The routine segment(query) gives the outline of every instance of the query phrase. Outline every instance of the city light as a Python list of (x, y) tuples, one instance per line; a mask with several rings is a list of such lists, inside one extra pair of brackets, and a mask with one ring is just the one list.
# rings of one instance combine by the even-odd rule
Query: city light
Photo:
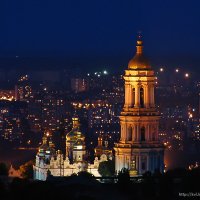
[(105, 70), (104, 69), (103, 74), (107, 75), (109, 73)]
[(160, 72), (163, 72), (165, 70), (162, 68), (160, 68)]
[(185, 76), (187, 79), (189, 77), (189, 73), (186, 73)]
[(175, 71), (176, 71), (177, 74), (179, 71), (178, 67)]

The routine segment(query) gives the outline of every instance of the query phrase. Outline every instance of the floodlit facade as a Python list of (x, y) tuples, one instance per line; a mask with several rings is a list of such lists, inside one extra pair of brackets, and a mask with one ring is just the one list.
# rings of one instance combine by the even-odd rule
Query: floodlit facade
[(131, 176), (140, 175), (147, 171), (154, 172), (155, 170), (164, 171), (164, 149), (163, 144), (160, 143), (158, 135), (159, 120), (160, 116), (155, 106), (154, 91), (155, 86), (156, 82), (156, 78), (154, 72), (151, 67), (148, 61), (145, 57), (143, 53), (143, 43), (140, 35), (137, 42), (136, 50), (137, 48), (136, 55), (129, 61), (128, 68), (125, 72), (124, 78), (125, 82), (125, 101), (123, 109), (120, 116), (121, 136), (119, 142), (115, 144), (115, 167), (117, 172), (123, 168), (129, 168)]
[(66, 157), (59, 150), (55, 152), (55, 147), (53, 143), (51, 138), (51, 134), (49, 131), (45, 131), (43, 138), (43, 141), (36, 156), (36, 161), (33, 167), (34, 175), (34, 179), (41, 180), (45, 181), (49, 175), (60, 177), (58, 176), (69, 176), (73, 174), (76, 174), (81, 171), (86, 171), (92, 174), (96, 177), (100, 177), (100, 174), (98, 173), (98, 169), (100, 162), (107, 161), (108, 159), (112, 159), (112, 155), (109, 156), (103, 153), (102, 153), (99, 158), (97, 156), (92, 164), (89, 164), (86, 160), (85, 136), (81, 133), (78, 118), (73, 118), (73, 127), (71, 131), (66, 135)]

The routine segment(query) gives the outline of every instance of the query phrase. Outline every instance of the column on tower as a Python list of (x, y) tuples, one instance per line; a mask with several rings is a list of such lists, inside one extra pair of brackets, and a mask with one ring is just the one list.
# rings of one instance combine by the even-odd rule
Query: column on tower
[(149, 87), (146, 83), (145, 88), (145, 107), (148, 108), (149, 108), (150, 104), (149, 106), (150, 102), (149, 91)]
[(122, 123), (121, 126), (121, 141), (125, 141), (126, 125), (127, 124)]
[(129, 123), (127, 126), (127, 130), (126, 141), (132, 141), (132, 127)]
[(150, 107), (155, 107), (154, 94), (154, 85), (150, 85), (149, 88), (150, 88), (149, 92), (150, 90)]
[(133, 92), (131, 84), (127, 83), (125, 85), (125, 106), (126, 108), (134, 106), (133, 105), (133, 101), (134, 103), (133, 98)]
[(132, 142), (135, 142), (136, 140), (136, 127), (134, 123), (132, 126)]
[(139, 124), (135, 125), (137, 126), (137, 132), (136, 130), (137, 134), (137, 141), (141, 140), (140, 139), (140, 129)]
[(149, 138), (148, 128), (148, 124), (145, 125), (146, 138), (147, 143), (149, 141), (148, 136)]
[(155, 103), (154, 92), (154, 86), (152, 86), (152, 101), (153, 107), (155, 107)]
[(123, 140), (123, 124), (121, 124), (121, 136), (120, 140)]
[(145, 84), (143, 85), (144, 93), (144, 106), (146, 109), (147, 105), (147, 85)]
[(140, 89), (139, 85), (136, 85), (135, 88), (135, 106), (136, 108), (140, 107)]
[(128, 106), (128, 84), (125, 83), (125, 102), (124, 107), (127, 108)]
[(124, 125), (124, 141), (127, 141), (127, 134), (128, 130), (127, 132), (128, 126), (128, 124), (126, 122)]
[(128, 107), (132, 107), (133, 105), (133, 98), (132, 100), (133, 94), (132, 87), (129, 83), (128, 88)]

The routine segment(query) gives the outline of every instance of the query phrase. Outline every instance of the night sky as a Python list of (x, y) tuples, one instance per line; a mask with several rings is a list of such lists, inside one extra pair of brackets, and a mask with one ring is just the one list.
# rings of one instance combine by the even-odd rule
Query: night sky
[(69, 64), (75, 63), (81, 67), (92, 66), (96, 67), (101, 66), (105, 66), (118, 67), (122, 65), (126, 65), (135, 52), (135, 43), (137, 32), (141, 31), (143, 36), (145, 48), (145, 54), (149, 56), (154, 65), (181, 66), (192, 70), (200, 65), (200, 1), (196, 0), (168, 0), (164, 1), (160, 0), (140, 0), (136, 1), (132, 0), (0, 0), (0, 22), (1, 26), (0, 33), (0, 59), (18, 57), (37, 59), (43, 57), (60, 59), (64, 57)]

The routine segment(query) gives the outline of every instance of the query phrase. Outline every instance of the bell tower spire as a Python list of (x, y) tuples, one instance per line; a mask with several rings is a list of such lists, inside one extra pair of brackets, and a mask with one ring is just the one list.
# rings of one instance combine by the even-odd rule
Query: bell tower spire
[(141, 32), (139, 32), (137, 38), (136, 50), (136, 54), (142, 54), (143, 52), (143, 44)]

